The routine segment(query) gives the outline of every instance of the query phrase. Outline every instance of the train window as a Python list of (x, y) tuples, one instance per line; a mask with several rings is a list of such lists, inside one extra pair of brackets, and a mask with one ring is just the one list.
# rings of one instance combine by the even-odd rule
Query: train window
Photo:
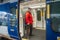
[(51, 8), (50, 12), (51, 10), (51, 23), (52, 29), (56, 32), (60, 32), (60, 3), (52, 3), (50, 8)]
[(12, 7), (11, 6), (11, 10), (10, 8), (11, 12), (10, 10), (11, 14), (16, 15), (16, 8)]
[(12, 7), (11, 8), (10, 20), (10, 23), (11, 27), (15, 26), (16, 24), (16, 8)]
[(41, 14), (40, 10), (37, 10), (37, 20), (40, 21), (41, 21), (41, 17), (40, 14)]
[(7, 26), (7, 15), (6, 17), (7, 13), (3, 12), (0, 12), (0, 26)]

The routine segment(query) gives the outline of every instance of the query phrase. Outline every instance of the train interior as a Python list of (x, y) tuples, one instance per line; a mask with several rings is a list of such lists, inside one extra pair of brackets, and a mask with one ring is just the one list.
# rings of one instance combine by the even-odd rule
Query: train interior
[[(31, 8), (31, 12), (33, 17), (33, 32), (32, 32), (33, 36), (31, 36), (31, 38), (29, 40), (45, 40), (46, 39), (46, 8), (45, 8), (47, 6), (43, 5), (43, 7), (38, 7), (38, 6), (36, 7), (36, 6), (30, 7)], [(26, 11), (27, 11), (28, 7), (23, 7), (22, 5), (20, 5), (20, 9), (21, 11), (20, 11), (20, 23), (21, 24), (20, 27), (23, 26), (23, 29), (24, 29), (24, 27), (25, 25), (24, 25), (24, 21), (21, 20), (23, 19)], [(20, 31), (22, 30), (22, 32), (21, 32), (22, 35), (21, 36), (24, 36), (24, 33), (23, 32), (25, 31), (21, 29)], [(24, 38), (22, 38), (24, 40)], [(40, 6), (40, 5), (39, 5)]]

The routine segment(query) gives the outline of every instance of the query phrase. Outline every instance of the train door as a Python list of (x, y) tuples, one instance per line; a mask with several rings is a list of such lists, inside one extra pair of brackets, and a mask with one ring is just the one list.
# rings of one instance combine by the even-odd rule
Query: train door
[(60, 2), (50, 2), (52, 3), (47, 3), (47, 8), (46, 6), (47, 10), (46, 13), (47, 11), (47, 19), (46, 24), (47, 22), (46, 27), (46, 40), (60, 40)]
[(36, 27), (42, 28), (42, 15), (41, 17), (42, 13), (42, 10), (37, 9), (36, 12), (37, 17), (36, 15), (37, 19), (36, 18), (37, 22), (36, 21), (37, 24), (36, 25), (38, 26)]
[(17, 18), (18, 13), (16, 12), (19, 12), (15, 10), (17, 10), (17, 6), (18, 6), (17, 2), (15, 3), (10, 3), (10, 10), (9, 8), (10, 12), (8, 16), (8, 30), (10, 37), (17, 39), (19, 39), (19, 35), (18, 22), (18, 16)]
[(17, 10), (16, 5), (18, 3), (12, 2), (14, 3), (8, 3), (2, 4), (1, 2), (0, 7), (0, 34), (1, 34), (8, 37), (19, 39), (19, 33), (18, 30), (19, 32), (18, 27), (18, 18), (15, 16), (17, 16), (16, 13), (16, 8)]
[(39, 9), (38, 7), (36, 10), (35, 8), (36, 14), (36, 24), (37, 28), (45, 29), (46, 25), (44, 24), (46, 23), (45, 20), (45, 8), (41, 8)]
[(9, 37), (8, 28), (8, 22), (7, 19), (8, 21), (8, 16), (7, 16), (9, 12), (9, 6), (8, 8), (9, 4), (8, 6), (9, 3), (5, 3), (7, 4), (0, 4), (0, 35), (4, 35)]

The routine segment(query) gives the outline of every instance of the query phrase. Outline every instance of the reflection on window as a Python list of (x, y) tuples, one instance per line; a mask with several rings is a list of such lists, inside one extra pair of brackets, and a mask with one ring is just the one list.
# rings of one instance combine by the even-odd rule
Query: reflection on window
[(52, 29), (56, 32), (60, 32), (60, 4), (58, 3), (53, 3), (55, 4), (51, 4), (51, 23)]
[(7, 13), (5, 12), (0, 12), (0, 26), (7, 26)]
[(12, 7), (11, 10), (10, 20), (10, 24), (12, 27), (16, 25), (16, 8)]

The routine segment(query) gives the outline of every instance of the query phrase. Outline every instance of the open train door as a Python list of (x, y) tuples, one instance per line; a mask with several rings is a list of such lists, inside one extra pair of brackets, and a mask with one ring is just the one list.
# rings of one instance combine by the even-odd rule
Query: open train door
[[(19, 23), (18, 19), (19, 21), (18, 17), (19, 19), (18, 14), (18, 1), (16, 2), (10, 3), (10, 12), (8, 16), (8, 30), (10, 37), (17, 39), (15, 40), (20, 40), (20, 36), (19, 29)], [(16, 0), (14, 0), (14, 1), (15, 1)]]
[[(17, 40), (20, 40), (19, 31), (19, 27), (18, 23), (19, 25), (18, 20), (17, 14), (18, 10), (17, 12), (18, 6), (18, 2), (11, 2), (13, 3), (8, 2), (6, 3), (1, 3), (0, 6), (0, 34), (1, 34), (8, 37), (9, 39), (9, 37), (13, 38)], [(14, 0), (14, 1), (15, 1), (16, 0)]]
[(4, 35), (5, 36), (13, 38), (17, 40), (20, 40), (19, 30), (19, 26), (18, 23), (19, 25), (18, 20), (18, 15), (17, 17), (18, 13), (18, 10), (17, 12), (18, 8), (18, 0), (9, 0), (8, 2), (4, 3), (5, 2), (1, 3), (0, 4), (0, 34)]

